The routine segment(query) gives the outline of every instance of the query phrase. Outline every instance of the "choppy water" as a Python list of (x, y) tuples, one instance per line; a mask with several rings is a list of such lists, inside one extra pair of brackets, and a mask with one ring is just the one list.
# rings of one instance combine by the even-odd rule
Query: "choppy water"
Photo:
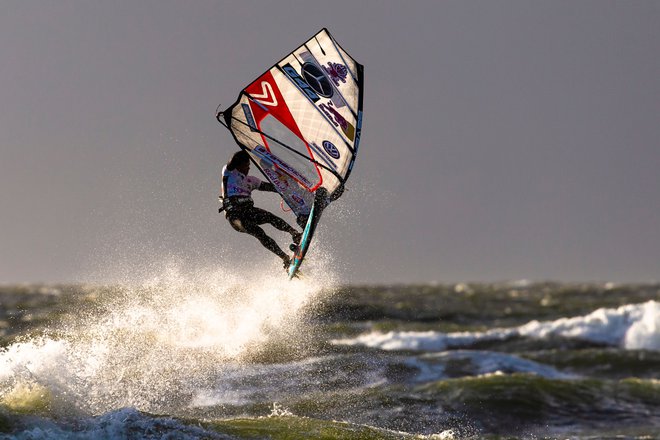
[(241, 276), (218, 271), (190, 274), (170, 270), (148, 282), (117, 286), (79, 285), (20, 285), (0, 286), (0, 438), (41, 439), (141, 439), (216, 439), (267, 438), (281, 439), (478, 438), (615, 438), (660, 439), (660, 285), (631, 285), (527, 283), (371, 286), (339, 286), (332, 280), (286, 282), (285, 277)]

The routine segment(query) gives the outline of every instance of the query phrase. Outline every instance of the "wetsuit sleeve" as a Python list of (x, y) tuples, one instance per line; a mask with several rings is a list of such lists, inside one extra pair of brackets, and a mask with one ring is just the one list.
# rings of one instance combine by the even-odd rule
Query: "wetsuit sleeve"
[(262, 191), (276, 192), (275, 186), (271, 183), (262, 181), (259, 186), (258, 188), (261, 192)]
[(222, 169), (221, 174), (221, 183), (220, 198), (225, 199), (227, 198), (229, 174), (226, 164)]
[(228, 181), (228, 176), (224, 175), (222, 177), (221, 197), (221, 198), (225, 199), (229, 197), (227, 195)]

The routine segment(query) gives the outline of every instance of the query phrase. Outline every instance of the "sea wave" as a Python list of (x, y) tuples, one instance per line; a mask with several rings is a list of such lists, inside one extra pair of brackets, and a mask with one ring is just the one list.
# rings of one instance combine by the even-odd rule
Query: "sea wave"
[(154, 417), (131, 408), (125, 408), (96, 417), (92, 417), (85, 419), (76, 419), (75, 422), (59, 421), (30, 417), (29, 426), (24, 429), (19, 428), (10, 435), (5, 436), (0, 433), (0, 439), (25, 440), (60, 440), (69, 439), (73, 440), (122, 439), (138, 439), (164, 440), (168, 439), (191, 440), (205, 439), (212, 440), (231, 440), (237, 437), (221, 434), (212, 430), (184, 423), (176, 419), (165, 417)]
[(455, 348), (468, 347), (483, 341), (504, 340), (516, 337), (543, 339), (558, 337), (629, 349), (642, 349), (660, 351), (660, 302), (652, 301), (640, 304), (631, 304), (615, 308), (601, 308), (587, 315), (544, 322), (531, 321), (524, 325), (512, 328), (497, 328), (482, 332), (458, 332), (446, 333), (434, 331), (392, 331), (384, 333), (377, 331), (366, 333), (353, 338), (344, 338), (331, 340), (334, 345), (363, 346), (384, 350), (439, 351)]
[(356, 288), (327, 292), (327, 283), (299, 280), (294, 283), (261, 277), (250, 279), (230, 272), (197, 272), (190, 274), (168, 272), (138, 285), (61, 287), (58, 294), (40, 288), (8, 288), (0, 292), (0, 301), (9, 305), (0, 320), (7, 325), (0, 354), (0, 438), (40, 439), (145, 438), (319, 438), (355, 438), (368, 439), (475, 438), (480, 435), (532, 438), (613, 438), (615, 432), (630, 438), (656, 439), (660, 421), (658, 323), (660, 294), (658, 287), (588, 288), (577, 289), (552, 285), (468, 286), (460, 292), (440, 286), (416, 286)]
[(128, 440), (144, 439), (153, 440), (236, 440), (250, 438), (285, 438), (308, 439), (317, 438), (334, 439), (389, 440), (449, 440), (457, 438), (455, 431), (450, 429), (427, 435), (414, 434), (354, 423), (297, 416), (275, 404), (274, 409), (268, 416), (210, 420), (189, 419), (183, 420), (175, 418), (156, 416), (138, 411), (132, 408), (125, 408), (94, 417), (74, 420), (75, 422), (32, 417), (25, 421), (29, 426), (15, 428), (14, 432), (4, 435), (0, 432), (0, 440), (95, 440), (99, 439)]

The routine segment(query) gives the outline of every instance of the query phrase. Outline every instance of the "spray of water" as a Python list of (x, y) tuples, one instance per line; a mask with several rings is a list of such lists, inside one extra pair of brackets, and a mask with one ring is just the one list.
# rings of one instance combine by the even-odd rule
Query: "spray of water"
[(220, 269), (199, 270), (193, 273), (183, 273), (178, 267), (168, 267), (158, 276), (144, 282), (120, 287), (95, 300), (89, 309), (80, 310), (76, 318), (53, 329), (50, 334), (13, 344), (0, 353), (0, 396), (2, 403), (17, 411), (26, 406), (33, 410), (43, 407), (51, 414), (99, 414), (125, 407), (159, 413), (185, 408), (200, 391), (217, 386), (224, 368), (246, 362), (253, 362), (255, 354), (280, 346), (294, 347), (304, 343), (305, 326), (304, 309), (335, 280), (317, 276), (291, 282), (279, 273), (271, 275), (249, 271), (242, 273)]

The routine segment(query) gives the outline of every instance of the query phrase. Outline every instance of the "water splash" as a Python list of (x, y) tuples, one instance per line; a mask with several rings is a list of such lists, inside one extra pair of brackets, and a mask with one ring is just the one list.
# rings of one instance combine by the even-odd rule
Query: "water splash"
[(278, 403), (274, 402), (271, 411), (272, 412), (268, 415), (269, 419), (271, 417), (283, 417), (292, 416), (294, 415), (288, 408), (284, 407)]
[(159, 275), (147, 281), (116, 289), (79, 312), (76, 318), (49, 330), (50, 334), (14, 344), (0, 352), (0, 401), (9, 407), (17, 409), (28, 405), (34, 409), (47, 408), (50, 413), (74, 413), (99, 414), (125, 407), (152, 412), (174, 411), (187, 405), (200, 390), (218, 384), (224, 366), (249, 361), (250, 357), (284, 338), (293, 345), (305, 336), (303, 309), (333, 281), (328, 278), (289, 282), (285, 276), (230, 272), (221, 268), (184, 273), (176, 266), (169, 266)]

